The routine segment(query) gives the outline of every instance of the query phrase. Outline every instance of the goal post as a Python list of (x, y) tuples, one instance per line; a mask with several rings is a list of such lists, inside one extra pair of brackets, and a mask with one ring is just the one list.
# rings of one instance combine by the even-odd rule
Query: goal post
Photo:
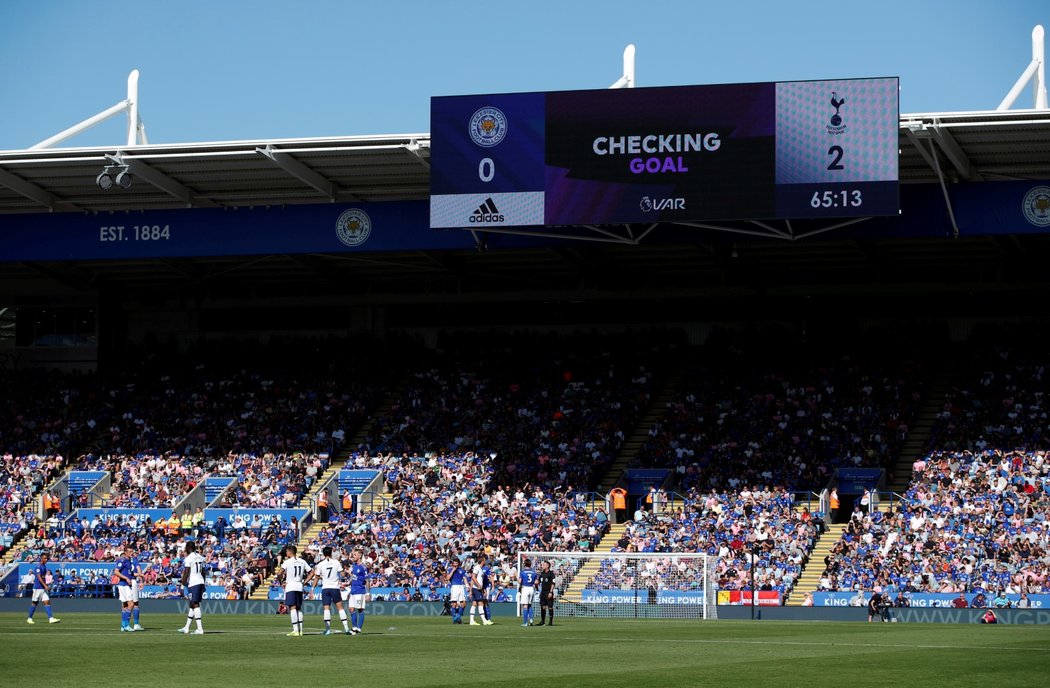
[(538, 573), (547, 561), (555, 578), (555, 614), (562, 617), (697, 619), (717, 619), (717, 557), (701, 553), (523, 552), (519, 552), (517, 564), (519, 573), (527, 559)]

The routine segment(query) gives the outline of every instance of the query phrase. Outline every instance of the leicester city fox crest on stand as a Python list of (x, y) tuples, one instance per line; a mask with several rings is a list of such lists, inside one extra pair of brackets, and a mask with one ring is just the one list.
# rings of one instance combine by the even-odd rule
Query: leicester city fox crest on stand
[(339, 217), (336, 224), (336, 234), (341, 243), (349, 247), (356, 247), (366, 242), (370, 234), (372, 226), (370, 218), (364, 211), (354, 208), (343, 212)]
[(473, 141), (479, 146), (488, 148), (495, 146), (501, 142), (506, 135), (508, 128), (507, 118), (500, 109), (488, 106), (478, 109), (472, 116), (469, 123), (469, 133)]
[(1022, 205), (1022, 210), (1025, 217), (1032, 225), (1043, 228), (1050, 227), (1050, 186), (1037, 186), (1028, 191), (1023, 200)]

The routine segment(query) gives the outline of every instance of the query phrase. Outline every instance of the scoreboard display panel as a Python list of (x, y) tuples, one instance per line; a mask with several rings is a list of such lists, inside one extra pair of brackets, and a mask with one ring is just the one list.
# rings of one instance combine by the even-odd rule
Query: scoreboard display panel
[(887, 78), (436, 97), (431, 102), (431, 228), (461, 228), (708, 221), (715, 220), (885, 216), (899, 214), (898, 169), (899, 81)]

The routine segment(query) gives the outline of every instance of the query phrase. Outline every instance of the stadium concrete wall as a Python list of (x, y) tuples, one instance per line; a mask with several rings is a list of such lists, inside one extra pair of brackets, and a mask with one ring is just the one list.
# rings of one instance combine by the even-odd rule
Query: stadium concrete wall
[[(844, 621), (867, 622), (866, 608), (808, 607), (757, 607), (755, 611), (755, 620), (784, 621)], [(985, 610), (973, 609), (915, 608), (895, 608), (890, 610), (892, 618), (901, 623), (978, 623)], [(367, 613), (371, 616), (440, 616), (443, 605), (439, 602), (374, 602), (369, 604)], [(205, 615), (226, 614), (276, 615), (277, 601), (243, 601), (205, 600), (202, 607)], [(56, 615), (71, 613), (118, 613), (120, 606), (116, 599), (72, 599), (56, 598), (52, 602)], [(1050, 625), (1050, 609), (1001, 609), (995, 611), (1000, 623), (1016, 625)], [(156, 613), (185, 614), (187, 603), (183, 600), (151, 600), (142, 600), (143, 614)], [(725, 620), (751, 620), (750, 607), (721, 606), (717, 609), (719, 618)], [(26, 598), (0, 598), (0, 612), (25, 612), (30, 604)], [(516, 613), (516, 605), (509, 603), (492, 603), (491, 608), (493, 617), (513, 617)], [(322, 608), (319, 601), (306, 601), (303, 608), (307, 616), (321, 615)]]

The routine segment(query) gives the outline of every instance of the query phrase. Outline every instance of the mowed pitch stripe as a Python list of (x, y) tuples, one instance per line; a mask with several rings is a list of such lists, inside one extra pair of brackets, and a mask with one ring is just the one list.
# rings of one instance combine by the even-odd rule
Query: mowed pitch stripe
[[(623, 639), (611, 638), (601, 638), (602, 644), (637, 644), (641, 643), (662, 644), (714, 644), (772, 646), (813, 646), (811, 641), (726, 639), (668, 639), (631, 637)], [(1021, 652), (1050, 652), (1050, 647), (1025, 647), (973, 645), (942, 645), (899, 643), (885, 643), (829, 642), (828, 646), (881, 649), (958, 650), (997, 650)], [(285, 627), (269, 630), (256, 628), (224, 627), (204, 633), (211, 636), (236, 635), (282, 637), (288, 632)], [(129, 635), (108, 624), (78, 624), (74, 627), (66, 626), (55, 632), (61, 635), (95, 635), (100, 630), (111, 630), (114, 635)], [(365, 638), (434, 638), (436, 633), (402, 632), (398, 630), (364, 632)], [(184, 635), (173, 629), (147, 629), (138, 633), (165, 637)], [(556, 634), (559, 640), (594, 642), (596, 637)], [(0, 629), (0, 636), (26, 636), (26, 629)], [(514, 637), (523, 638), (533, 631), (519, 633), (516, 626), (511, 634), (498, 634), (500, 638)], [(494, 635), (494, 631), (480, 631), (478, 635), (464, 636), (474, 638)], [(305, 636), (323, 637), (320, 631), (306, 631)], [(328, 637), (346, 636), (341, 632)]]

